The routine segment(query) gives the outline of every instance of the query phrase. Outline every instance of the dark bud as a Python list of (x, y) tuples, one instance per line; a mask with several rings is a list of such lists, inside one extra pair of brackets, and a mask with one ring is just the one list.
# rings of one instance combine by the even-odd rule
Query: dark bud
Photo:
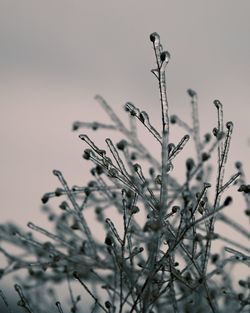
[(216, 127), (212, 129), (214, 130), (212, 131), (214, 136), (217, 137), (218, 133), (218, 129)]
[(91, 192), (91, 191), (87, 186), (85, 189), (84, 187), (84, 192), (86, 196), (89, 196)]
[(0, 279), (3, 277), (4, 273), (4, 269), (0, 269)]
[(170, 58), (170, 55), (168, 51), (164, 51), (160, 54), (160, 58), (162, 62), (168, 62)]
[(119, 150), (124, 150), (125, 149), (127, 145), (127, 141), (126, 140), (122, 140), (120, 141), (116, 144), (116, 145)]
[(77, 121), (75, 122), (74, 122), (72, 126), (72, 130), (75, 131), (79, 129), (80, 124), (81, 123)]
[(105, 306), (107, 309), (111, 308), (111, 303), (108, 301), (105, 302)]
[(79, 279), (79, 275), (77, 271), (75, 271), (73, 272), (73, 276), (75, 279)]
[(103, 172), (103, 167), (99, 165), (97, 165), (96, 168), (96, 173), (99, 175), (103, 174), (104, 170)]
[(246, 287), (246, 281), (242, 280), (239, 280), (238, 283), (241, 287)]
[(134, 196), (134, 193), (129, 189), (130, 190), (126, 190), (126, 196), (129, 200), (130, 199)]
[(55, 217), (55, 215), (54, 214), (50, 214), (48, 217), (49, 222), (50, 221), (54, 221)]
[(63, 189), (59, 188), (58, 187), (55, 191), (55, 195), (58, 197), (62, 195), (63, 193)]
[(105, 240), (105, 244), (109, 246), (111, 246), (113, 242), (111, 237), (110, 236), (106, 236)]
[(211, 139), (211, 134), (210, 133), (206, 133), (204, 136), (206, 144), (207, 143), (209, 143)]
[(95, 209), (95, 213), (98, 215), (102, 213), (103, 210), (102, 207), (96, 207)]
[(42, 196), (41, 200), (43, 204), (46, 204), (48, 202), (49, 198), (49, 197), (48, 193), (46, 193)]
[(151, 167), (150, 166), (149, 171), (150, 176), (154, 176), (155, 172), (155, 169)]
[(188, 158), (186, 161), (186, 167), (188, 172), (189, 172), (194, 168), (195, 164), (194, 160), (192, 158)]
[(75, 230), (79, 230), (79, 225), (77, 221), (75, 221), (71, 227), (71, 229)]
[(94, 130), (94, 131), (98, 129), (98, 123), (97, 122), (93, 122), (92, 126), (92, 130)]
[(136, 153), (133, 152), (133, 154), (132, 152), (130, 156), (131, 160), (133, 160), (133, 161), (137, 159)]
[(235, 167), (240, 170), (241, 168), (242, 170), (242, 163), (239, 161), (238, 160), (235, 164)]
[(180, 207), (178, 206), (173, 206), (172, 209), (172, 213), (175, 213), (180, 210)]
[(221, 107), (222, 105), (220, 101), (216, 99), (217, 100), (213, 100), (215, 101), (213, 102), (217, 109), (219, 109), (220, 105)]
[(175, 145), (173, 143), (169, 143), (168, 146), (168, 154), (169, 154), (175, 149)]
[(244, 299), (244, 294), (243, 293), (239, 293), (238, 295), (238, 299), (241, 301), (245, 300)]
[(88, 187), (93, 188), (91, 187), (96, 187), (97, 185), (96, 181), (89, 181), (88, 183)]
[(157, 175), (157, 177), (155, 179), (155, 184), (161, 185), (162, 180), (161, 179), (161, 175)]
[(211, 259), (212, 263), (216, 263), (217, 262), (219, 258), (219, 254), (213, 254), (211, 257)]
[(232, 129), (233, 127), (233, 123), (234, 122), (230, 121), (226, 123), (226, 128), (228, 129)]
[(65, 210), (68, 208), (68, 205), (66, 201), (63, 201), (59, 206), (60, 209)]
[(85, 149), (83, 154), (83, 158), (87, 160), (89, 160), (91, 155), (92, 150), (90, 149)]
[(138, 165), (137, 163), (133, 165), (134, 170), (137, 172), (140, 168), (139, 163)]
[(230, 196), (226, 197), (226, 199), (224, 201), (224, 206), (227, 206), (231, 204), (233, 200), (231, 196)]
[(79, 294), (76, 298), (76, 300), (78, 303), (81, 299), (81, 296)]
[(192, 89), (188, 89), (187, 92), (189, 96), (193, 98), (194, 97), (198, 94), (193, 90)]
[(154, 43), (154, 42), (159, 41), (160, 41), (160, 37), (158, 33), (154, 32), (155, 33), (150, 34), (150, 41)]
[(197, 233), (195, 236), (195, 241), (197, 242), (201, 242), (203, 240), (203, 236), (201, 234)]
[(207, 161), (210, 157), (210, 154), (209, 154), (205, 152), (203, 152), (201, 156), (203, 162)]
[(248, 193), (246, 194), (250, 193), (250, 185), (246, 185), (243, 184), (239, 187), (238, 191), (241, 192)]
[(203, 171), (200, 171), (196, 176), (196, 180), (199, 181), (201, 181), (203, 177)]
[(238, 190), (238, 191), (246, 193), (250, 193), (250, 185), (246, 185), (242, 184)]
[(174, 124), (177, 122), (177, 116), (176, 115), (172, 115), (171, 117), (170, 115), (170, 121), (173, 125)]
[(144, 125), (145, 120), (143, 114), (140, 113), (139, 118), (139, 119)]
[(139, 206), (132, 206), (131, 210), (131, 214), (135, 214), (139, 212), (140, 211), (138, 207)]
[(250, 210), (248, 209), (244, 211), (247, 216), (250, 216)]

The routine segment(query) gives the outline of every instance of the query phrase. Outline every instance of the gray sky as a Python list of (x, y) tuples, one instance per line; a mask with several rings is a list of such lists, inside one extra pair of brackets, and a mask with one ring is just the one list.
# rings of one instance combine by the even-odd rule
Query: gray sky
[[(229, 169), (233, 168), (233, 161), (237, 159), (250, 160), (248, 140), (250, 133), (249, 123), (250, 103), (250, 0), (216, 0), (162, 1), (128, 0), (124, 1), (110, 0), (103, 1), (49, 0), (38, 1), (0, 0), (0, 136), (1, 146), (0, 163), (1, 185), (0, 193), (1, 203), (1, 221), (14, 220), (25, 226), (28, 220), (46, 221), (39, 211), (40, 197), (44, 192), (54, 190), (58, 183), (51, 173), (54, 168), (62, 170), (70, 184), (83, 184), (89, 166), (80, 159), (84, 148), (76, 133), (71, 133), (71, 125), (74, 120), (101, 120), (103, 115), (92, 97), (97, 93), (103, 95), (118, 113), (124, 114), (122, 107), (127, 100), (131, 101), (151, 115), (154, 123), (159, 126), (159, 98), (157, 84), (150, 71), (155, 64), (149, 34), (154, 31), (160, 32), (163, 45), (171, 54), (171, 61), (168, 67), (168, 93), (171, 113), (177, 113), (184, 118), (189, 114), (189, 105), (185, 90), (190, 87), (199, 92), (201, 124), (202, 133), (208, 131), (216, 125), (216, 114), (212, 101), (217, 98), (224, 103), (226, 120), (234, 120), (235, 126)], [(247, 172), (250, 178), (250, 168)]]

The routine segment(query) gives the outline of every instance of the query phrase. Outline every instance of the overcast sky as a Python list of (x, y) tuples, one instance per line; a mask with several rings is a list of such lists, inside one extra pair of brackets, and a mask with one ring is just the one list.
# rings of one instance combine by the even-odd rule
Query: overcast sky
[[(171, 113), (177, 113), (185, 119), (189, 113), (189, 104), (186, 89), (191, 87), (199, 93), (200, 104), (201, 128), (203, 133), (211, 130), (216, 124), (216, 114), (212, 101), (217, 98), (224, 103), (226, 120), (234, 120), (235, 130), (232, 147), (231, 165), (235, 159), (249, 160), (250, 152), (248, 143), (250, 132), (249, 122), (250, 106), (250, 0), (204, 0), (174, 1), (166, 0), (127, 0), (83, 1), (47, 0), (38, 1), (30, 0), (0, 0), (0, 138), (1, 144), (0, 163), (1, 185), (0, 191), (1, 207), (1, 221), (13, 220), (25, 225), (28, 220), (44, 220), (39, 210), (41, 196), (44, 192), (54, 190), (58, 183), (51, 173), (54, 168), (62, 170), (70, 184), (83, 184), (87, 168), (81, 157), (84, 146), (75, 133), (71, 133), (71, 125), (74, 120), (101, 120), (103, 115), (93, 98), (96, 93), (103, 95), (118, 113), (124, 114), (121, 107), (129, 100), (149, 113), (155, 123), (159, 126), (159, 98), (157, 84), (150, 71), (155, 64), (149, 34), (155, 31), (160, 33), (163, 45), (171, 54), (171, 61), (168, 67), (168, 94)], [(247, 171), (250, 178), (250, 167)]]

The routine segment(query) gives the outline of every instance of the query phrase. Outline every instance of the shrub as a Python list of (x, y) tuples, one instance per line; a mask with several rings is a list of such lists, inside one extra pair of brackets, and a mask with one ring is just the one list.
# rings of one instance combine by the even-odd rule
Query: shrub
[[(29, 222), (28, 228), (47, 237), (46, 241), (36, 239), (33, 232), (27, 232), (12, 224), (0, 225), (0, 236), (2, 243), (11, 244), (25, 252), (20, 256), (13, 254), (1, 246), (0, 251), (7, 259), (8, 265), (0, 271), (2, 276), (24, 268), (28, 271), (27, 277), (14, 286), (20, 298), (18, 304), (27, 312), (44, 312), (53, 311), (64, 312), (68, 310), (59, 302), (51, 285), (67, 281), (71, 303), (71, 312), (87, 312), (87, 305), (81, 301), (81, 297), (73, 292), (72, 282), (77, 281), (92, 301), (91, 312), (245, 312), (249, 312), (250, 298), (250, 277), (239, 281), (239, 286), (235, 287), (231, 272), (233, 266), (239, 264), (250, 265), (249, 248), (215, 231), (215, 224), (218, 220), (226, 224), (249, 240), (250, 232), (224, 213), (224, 209), (232, 203), (232, 197), (223, 193), (234, 184), (244, 196), (246, 206), (245, 214), (249, 216), (250, 209), (249, 190), (241, 162), (236, 162), (236, 172), (226, 182), (224, 176), (234, 124), (228, 121), (224, 126), (222, 103), (218, 100), (213, 101), (218, 115), (217, 126), (201, 138), (199, 125), (197, 93), (188, 88), (192, 111), (192, 125), (190, 126), (176, 115), (169, 116), (165, 72), (171, 55), (163, 50), (158, 33), (154, 33), (149, 36), (155, 53), (156, 67), (151, 71), (159, 84), (162, 129), (158, 130), (152, 124), (147, 113), (137, 108), (131, 103), (126, 103), (125, 110), (129, 116), (130, 126), (126, 127), (123, 122), (101, 96), (95, 97), (111, 119), (110, 125), (99, 122), (86, 123), (77, 121), (73, 125), (74, 131), (84, 128), (117, 131), (124, 137), (115, 144), (110, 138), (105, 139), (108, 151), (101, 149), (85, 133), (78, 136), (89, 147), (84, 150), (83, 158), (92, 163), (91, 173), (94, 178), (85, 186), (69, 186), (63, 174), (57, 170), (52, 171), (61, 185), (55, 191), (44, 194), (42, 201), (49, 218), (54, 224), (54, 233)], [(174, 175), (175, 160), (191, 138), (194, 142), (195, 156), (186, 159), (185, 182), (178, 181)], [(161, 154), (158, 161), (138, 137), (137, 126), (146, 128), (148, 135), (153, 137), (159, 145)], [(102, 240), (98, 239), (86, 216), (87, 211), (94, 211), (100, 229), (102, 226), (106, 233)], [(188, 133), (178, 142), (173, 144), (169, 139), (170, 124), (177, 124)], [(217, 152), (216, 180), (211, 184), (207, 182), (211, 169), (210, 156)], [(217, 253), (212, 253), (211, 246), (214, 241), (225, 241), (228, 245)], [(49, 207), (46, 203), (57, 197), (63, 199), (56, 211)], [(6, 297), (1, 290), (2, 299), (11, 313)], [(212, 184), (216, 187), (213, 197), (208, 191)], [(112, 218), (114, 210), (119, 216), (119, 220)]]

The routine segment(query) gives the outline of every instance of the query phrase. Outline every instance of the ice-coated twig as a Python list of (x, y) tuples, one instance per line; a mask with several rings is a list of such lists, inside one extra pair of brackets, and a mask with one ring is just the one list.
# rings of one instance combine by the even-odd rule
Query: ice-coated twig
[(27, 299), (26, 298), (23, 293), (21, 286), (17, 284), (15, 284), (15, 289), (18, 294), (20, 298), (19, 302), (18, 300), (18, 305), (22, 307), (24, 309), (29, 313), (33, 313), (32, 309), (31, 309)]
[(107, 217), (106, 222), (108, 225), (110, 229), (115, 236), (118, 241), (122, 246), (123, 242), (120, 237), (115, 226), (112, 221), (108, 218)]
[(225, 247), (224, 250), (234, 255), (236, 259), (248, 265), (249, 267), (250, 265), (250, 256), (243, 254), (243, 253), (229, 247)]
[(96, 297), (90, 290), (87, 286), (82, 280), (77, 272), (74, 272), (73, 274), (74, 278), (78, 280), (79, 282), (84, 288), (90, 296), (94, 299), (95, 303), (97, 303), (97, 304), (104, 312), (109, 313), (105, 308), (98, 300), (98, 298), (96, 298)]
[(162, 144), (161, 137), (161, 136), (158, 131), (154, 128), (150, 122), (148, 114), (144, 111), (141, 111), (132, 104), (133, 103), (127, 102), (125, 105), (125, 110), (130, 112), (130, 114), (132, 117), (136, 117), (149, 131), (155, 138), (160, 144)]
[(117, 130), (117, 129), (116, 125), (111, 125), (105, 124), (98, 122), (92, 122), (90, 123), (77, 121), (75, 122), (74, 122), (72, 127), (74, 131), (78, 130), (80, 128), (91, 128), (93, 130), (103, 129), (112, 130)]
[(201, 156), (201, 151), (200, 132), (199, 118), (198, 111), (198, 98), (197, 94), (194, 90), (190, 89), (188, 89), (187, 92), (188, 94), (191, 98), (192, 116), (193, 132), (193, 136), (195, 144), (196, 151), (198, 163), (202, 161)]
[(128, 178), (129, 176), (129, 175), (120, 156), (119, 155), (119, 154), (116, 148), (110, 138), (108, 138), (105, 140), (115, 160), (123, 175)]
[(108, 104), (105, 100), (104, 98), (99, 95), (96, 95), (95, 98), (98, 102), (104, 109), (107, 113), (118, 129), (124, 131), (126, 128), (123, 123), (120, 119), (115, 113), (113, 110)]
[(238, 173), (234, 174), (221, 188), (219, 191), (219, 193), (222, 193), (223, 192), (238, 179), (241, 174), (239, 171)]
[(53, 174), (58, 177), (58, 178), (67, 194), (67, 195), (73, 206), (77, 214), (79, 223), (81, 224), (88, 239), (91, 245), (91, 249), (92, 249), (94, 254), (96, 255), (96, 246), (95, 241), (94, 241), (90, 230), (88, 226), (85, 218), (81, 212), (80, 208), (75, 199), (71, 191), (68, 186), (68, 185), (61, 172), (57, 170), (53, 170)]
[(58, 300), (55, 304), (57, 307), (59, 313), (64, 313), (60, 302)]
[(10, 307), (8, 302), (2, 290), (0, 288), (0, 296), (2, 299), (4, 303), (4, 304), (6, 307), (9, 313), (13, 313), (13, 312)]
[(190, 136), (188, 135), (184, 135), (184, 136), (174, 149), (169, 154), (169, 161), (172, 161), (183, 149), (186, 144), (190, 138)]

